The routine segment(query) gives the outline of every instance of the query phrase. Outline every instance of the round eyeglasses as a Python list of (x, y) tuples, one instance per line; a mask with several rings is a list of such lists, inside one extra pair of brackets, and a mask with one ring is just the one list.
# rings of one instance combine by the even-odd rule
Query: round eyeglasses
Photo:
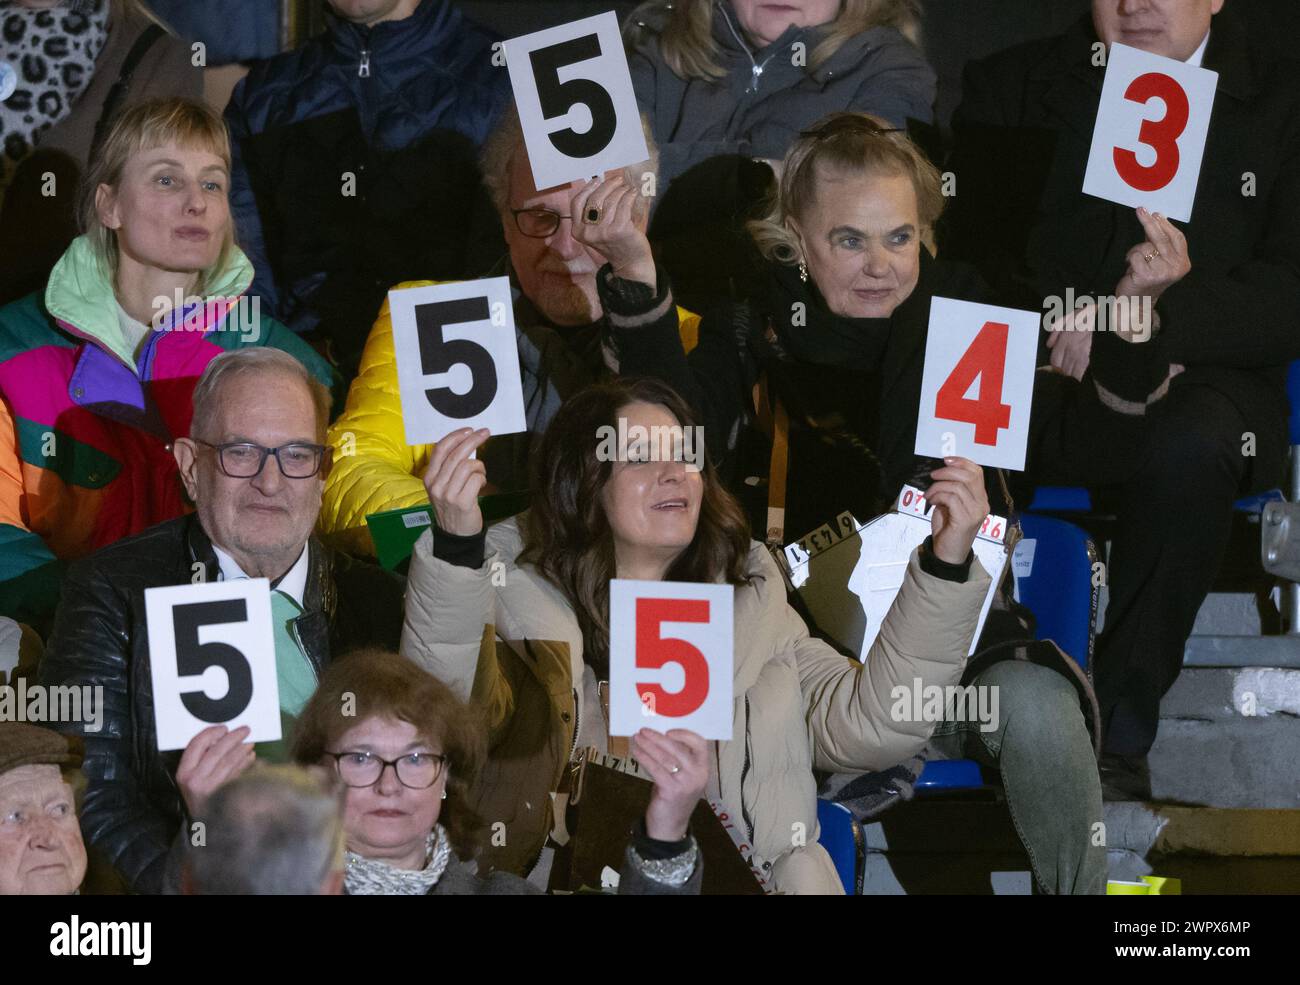
[(573, 218), (571, 216), (563, 215), (546, 208), (511, 209), (517, 227), (522, 234), (534, 238), (545, 238), (554, 234), (558, 228), (561, 220)]
[(346, 786), (359, 788), (370, 787), (377, 783), (388, 766), (393, 766), (397, 778), (402, 785), (415, 789), (426, 789), (436, 782), (441, 773), (447, 757), (443, 755), (424, 752), (411, 753), (394, 760), (386, 760), (363, 750), (338, 753), (325, 753), (334, 758), (338, 775)]
[(274, 455), (282, 475), (288, 478), (308, 478), (317, 474), (321, 467), (328, 449), (324, 446), (306, 443), (292, 443), (273, 448), (269, 448), (252, 443), (240, 442), (217, 444), (195, 439), (198, 443), (217, 450), (219, 467), (226, 476), (233, 478), (251, 478), (260, 474), (269, 456)]

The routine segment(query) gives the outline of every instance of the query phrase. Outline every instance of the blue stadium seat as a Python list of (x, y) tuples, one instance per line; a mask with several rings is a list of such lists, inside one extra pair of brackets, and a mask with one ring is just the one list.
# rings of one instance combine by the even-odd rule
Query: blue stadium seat
[(1035, 615), (1037, 638), (1053, 640), (1086, 671), (1091, 661), (1098, 591), (1093, 584), (1093, 564), (1098, 560), (1095, 546), (1085, 531), (1067, 521), (1025, 513), (1021, 518), (1024, 536), (1012, 560), (1017, 599)]
[(830, 854), (847, 895), (856, 895), (859, 891), (863, 868), (863, 839), (860, 827), (848, 809), (842, 805), (819, 798), (817, 805), (820, 833), (819, 842)]
[(1090, 512), (1092, 507), (1090, 493), (1086, 488), (1062, 486), (1040, 486), (1035, 489), (1034, 495), (1027, 509), (1031, 511), (1044, 512)]
[[(1083, 530), (1063, 520), (1029, 514), (1020, 517), (1024, 536), (1011, 560), (1016, 598), (1035, 615), (1037, 639), (1053, 639), (1063, 651), (1087, 670), (1091, 661), (1098, 591), (1092, 584), (1093, 564), (1097, 558), (1095, 546)], [(933, 793), (978, 788), (984, 784), (978, 764), (969, 760), (936, 760), (927, 763), (916, 785), (917, 792)]]

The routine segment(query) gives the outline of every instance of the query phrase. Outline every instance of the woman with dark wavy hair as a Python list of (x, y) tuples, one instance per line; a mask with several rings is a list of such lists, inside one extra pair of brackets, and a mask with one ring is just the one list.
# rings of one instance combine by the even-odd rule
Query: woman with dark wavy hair
[(957, 458), (938, 471), (928, 497), (935, 505), (932, 537), (912, 555), (901, 591), (864, 663), (853, 662), (813, 637), (786, 600), (784, 582), (766, 549), (751, 541), (743, 513), (713, 471), (689, 408), (671, 388), (654, 380), (624, 380), (590, 387), (566, 402), (547, 430), (537, 455), (533, 508), (524, 518), (485, 529), (476, 499), (485, 482), (482, 464), (469, 456), (487, 438), (486, 431), (459, 430), (437, 445), (425, 477), (436, 523), (417, 543), (411, 562), (402, 652), (485, 710), (494, 739), (479, 811), (506, 821), (500, 864), (524, 873), (541, 857), (537, 878), (550, 862), (545, 845), (553, 824), (551, 795), (577, 750), (614, 753), (605, 702), (609, 638), (608, 586), (611, 578), (725, 583), (734, 586), (734, 728), (732, 740), (707, 744), (692, 732), (642, 730), (632, 739), (633, 768), (656, 784), (643, 822), (648, 836), (663, 843), (687, 837), (687, 818), (703, 793), (762, 882), (779, 892), (839, 893), (842, 888), (828, 854), (817, 844), (815, 770), (853, 774), (890, 767), (920, 750), (931, 733), (931, 723), (894, 721), (889, 714), (894, 689), (957, 683), (988, 585), (988, 575), (970, 559), (974, 535), (988, 508), (979, 466)]

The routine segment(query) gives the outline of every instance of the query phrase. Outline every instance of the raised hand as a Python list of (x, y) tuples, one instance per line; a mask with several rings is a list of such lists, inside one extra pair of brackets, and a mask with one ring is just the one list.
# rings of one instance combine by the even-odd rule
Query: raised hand
[(483, 519), (477, 498), (487, 482), (484, 463), (469, 456), (489, 438), (488, 429), (475, 430), (467, 427), (452, 432), (436, 445), (423, 478), (434, 512), (438, 528), (447, 533), (460, 536), (471, 536), (483, 530)]
[(254, 743), (244, 741), (252, 731), (247, 725), (231, 731), (224, 725), (213, 725), (199, 732), (187, 745), (181, 757), (176, 775), (176, 781), (191, 817), (201, 816), (210, 795), (224, 784), (238, 776), (251, 766), (255, 758)]
[(1135, 211), (1147, 238), (1127, 253), (1127, 269), (1116, 288), (1116, 295), (1120, 297), (1150, 297), (1153, 304), (1167, 288), (1181, 280), (1192, 269), (1184, 234), (1162, 215), (1140, 208)]
[(705, 790), (708, 779), (708, 742), (695, 733), (687, 730), (676, 729), (663, 733), (644, 727), (632, 737), (632, 755), (646, 769), (655, 783), (645, 819), (646, 831), (651, 839), (673, 842), (686, 837), (690, 816)]
[(635, 216), (635, 206), (642, 193), (639, 188), (629, 184), (620, 173), (610, 177), (590, 180), (576, 192), (571, 201), (570, 212), (574, 239), (600, 254), (611, 264), (614, 274), (622, 279), (644, 283), (654, 290), (656, 286), (657, 274), (649, 242)]
[(934, 508), (932, 512), (932, 536), (933, 552), (939, 560), (953, 564), (962, 564), (969, 556), (976, 534), (990, 510), (981, 467), (972, 461), (958, 457), (945, 457), (945, 466), (930, 473), (935, 481), (925, 493), (925, 498)]

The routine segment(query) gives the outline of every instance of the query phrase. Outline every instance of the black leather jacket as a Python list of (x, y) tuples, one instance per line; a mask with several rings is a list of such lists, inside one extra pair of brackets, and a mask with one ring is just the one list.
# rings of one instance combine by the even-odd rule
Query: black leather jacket
[[(104, 855), (136, 893), (160, 893), (166, 855), (184, 817), (184, 807), (174, 777), (181, 753), (157, 751), (144, 597), (147, 588), (192, 583), (201, 563), (206, 580), (217, 580), (219, 568), (214, 549), (195, 514), (160, 524), (73, 563), (64, 582), (60, 604), (40, 672), (41, 683), (48, 686), (103, 686), (103, 723), (98, 733), (81, 723), (66, 723), (62, 729), (84, 737), (86, 752), (83, 768), (88, 784), (80, 818), (87, 844)], [(299, 641), (318, 674), (332, 656), (367, 644), (396, 650), (401, 632), (403, 580), (371, 564), (333, 552), (312, 538), (303, 613), (294, 623)]]

